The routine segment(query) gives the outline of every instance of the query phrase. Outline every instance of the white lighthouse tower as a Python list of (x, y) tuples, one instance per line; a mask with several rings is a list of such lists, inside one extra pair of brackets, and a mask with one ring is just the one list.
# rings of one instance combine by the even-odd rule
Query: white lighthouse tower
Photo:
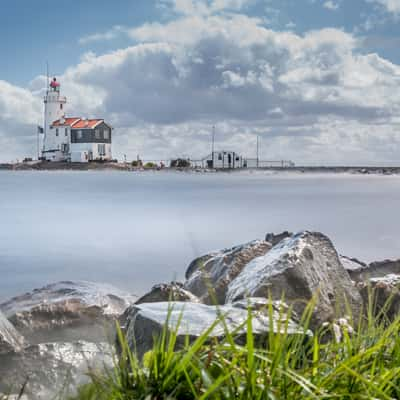
[(58, 120), (62, 121), (65, 117), (64, 107), (67, 101), (65, 96), (60, 96), (60, 84), (54, 77), (47, 89), (44, 99), (44, 135), (42, 155), (43, 158), (50, 161), (62, 161), (64, 158), (64, 153), (62, 148), (65, 138), (60, 134), (59, 129), (55, 129), (52, 125), (54, 121)]

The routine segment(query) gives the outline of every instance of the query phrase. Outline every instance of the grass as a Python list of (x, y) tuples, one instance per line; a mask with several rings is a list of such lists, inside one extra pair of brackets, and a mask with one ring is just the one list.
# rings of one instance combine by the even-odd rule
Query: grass
[[(121, 353), (115, 360), (114, 370), (104, 373), (89, 372), (91, 383), (80, 388), (75, 400), (172, 400), (209, 399), (222, 400), (239, 399), (248, 400), (343, 399), (347, 400), (400, 399), (400, 316), (393, 321), (388, 321), (384, 316), (385, 306), (378, 315), (374, 314), (372, 296), (366, 313), (356, 321), (342, 319), (324, 326), (311, 336), (306, 333), (314, 306), (311, 301), (300, 320), (305, 332), (294, 335), (288, 333), (286, 319), (282, 317), (277, 323), (275, 332), (270, 332), (262, 340), (252, 332), (252, 314), (249, 310), (245, 327), (247, 332), (243, 341), (237, 340), (238, 332), (229, 332), (222, 315), (216, 323), (225, 324), (225, 337), (219, 340), (210, 338), (211, 327), (193, 342), (186, 341), (183, 347), (178, 348), (176, 331), (169, 332), (165, 330), (155, 341), (153, 348), (139, 360), (129, 347), (121, 329), (117, 327)], [(272, 322), (273, 309), (271, 305), (264, 310)]]

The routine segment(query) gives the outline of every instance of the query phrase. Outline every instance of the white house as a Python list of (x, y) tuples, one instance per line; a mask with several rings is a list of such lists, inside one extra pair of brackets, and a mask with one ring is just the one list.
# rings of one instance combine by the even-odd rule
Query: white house
[(44, 136), (43, 143), (42, 158), (48, 161), (59, 161), (86, 162), (94, 160), (112, 160), (112, 127), (102, 119), (83, 119), (79, 117), (65, 117), (65, 113), (64, 108), (67, 101), (65, 96), (60, 96), (60, 86), (55, 77), (51, 82), (44, 98)]
[(247, 161), (242, 156), (235, 152), (231, 151), (215, 151), (207, 156), (204, 160), (208, 168), (224, 169), (247, 168)]

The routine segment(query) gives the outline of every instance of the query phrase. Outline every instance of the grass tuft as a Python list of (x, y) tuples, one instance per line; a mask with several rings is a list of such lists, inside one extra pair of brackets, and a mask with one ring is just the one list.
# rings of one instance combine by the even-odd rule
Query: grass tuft
[[(183, 347), (177, 348), (177, 327), (172, 331), (165, 330), (155, 341), (152, 350), (146, 353), (141, 360), (132, 352), (121, 330), (117, 328), (121, 354), (116, 360), (114, 369), (107, 374), (91, 376), (91, 383), (80, 388), (75, 400), (178, 400), (205, 399), (226, 400), (235, 399), (242, 400), (344, 399), (349, 400), (400, 399), (400, 316), (391, 322), (380, 312), (376, 313), (373, 301), (361, 318), (342, 318), (327, 324), (310, 336), (308, 330), (315, 301), (311, 301), (300, 318), (304, 332), (296, 335), (289, 334), (287, 321), (292, 309), (281, 311), (279, 321), (274, 320), (272, 303), (263, 312), (270, 318), (270, 326), (276, 326), (262, 340), (253, 333), (253, 311), (248, 311), (245, 340), (238, 340), (237, 332), (229, 332), (223, 315), (202, 335), (192, 342), (186, 340)], [(209, 334), (218, 322), (225, 327), (224, 339), (210, 339)]]

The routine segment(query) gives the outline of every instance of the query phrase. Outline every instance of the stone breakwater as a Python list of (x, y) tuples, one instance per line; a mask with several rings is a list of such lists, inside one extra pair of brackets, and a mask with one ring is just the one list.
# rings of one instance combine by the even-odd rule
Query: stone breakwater
[(284, 167), (261, 167), (257, 169), (253, 168), (247, 168), (238, 170), (228, 169), (218, 169), (220, 170), (194, 167), (183, 168), (177, 167), (166, 167), (161, 169), (156, 167), (152, 167), (144, 169), (141, 167), (133, 167), (131, 163), (117, 162), (98, 162), (82, 163), (60, 162), (42, 162), (32, 161), (30, 162), (6, 163), (0, 163), (0, 171), (55, 171), (60, 170), (89, 171), (110, 171), (131, 171), (146, 170), (153, 171), (158, 169), (160, 171), (169, 171), (167, 170), (190, 172), (188, 171), (203, 172), (218, 172), (225, 173), (230, 172), (247, 171), (251, 172), (255, 170), (263, 171), (282, 172), (291, 172), (312, 174), (315, 173), (336, 173), (357, 174), (366, 175), (370, 174), (379, 175), (400, 175), (400, 166), (394, 166), (381, 167), (377, 166), (306, 166)]
[[(304, 231), (299, 233), (266, 234), (266, 238), (203, 255), (191, 262), (187, 269), (184, 282), (163, 283), (153, 287), (143, 296), (138, 298), (108, 285), (85, 282), (58, 282), (16, 297), (0, 304), (0, 393), (17, 393), (24, 384), (27, 399), (49, 398), (56, 393), (72, 391), (87, 379), (85, 374), (89, 368), (110, 368), (116, 351), (115, 340), (115, 322), (119, 321), (126, 334), (128, 342), (140, 357), (152, 347), (154, 336), (161, 332), (168, 318), (168, 329), (177, 329), (177, 346), (181, 346), (188, 337), (192, 341), (212, 325), (222, 312), (226, 324), (216, 324), (210, 333), (210, 337), (223, 337), (226, 328), (235, 332), (238, 341), (245, 339), (243, 324), (247, 317), (249, 306), (253, 316), (253, 328), (256, 338), (263, 339), (267, 333), (279, 329), (264, 310), (270, 305), (273, 311), (273, 321), (286, 320), (289, 334), (304, 333), (298, 319), (309, 300), (317, 294), (317, 299), (311, 320), (311, 331), (325, 323), (347, 315), (350, 310), (354, 316), (360, 315), (368, 299), (370, 286), (376, 290), (376, 313), (389, 297), (393, 300), (387, 314), (392, 319), (400, 312), (400, 260), (388, 260), (366, 264), (350, 257), (338, 254), (330, 239), (321, 233)], [(290, 305), (293, 310), (290, 317), (286, 314)]]

